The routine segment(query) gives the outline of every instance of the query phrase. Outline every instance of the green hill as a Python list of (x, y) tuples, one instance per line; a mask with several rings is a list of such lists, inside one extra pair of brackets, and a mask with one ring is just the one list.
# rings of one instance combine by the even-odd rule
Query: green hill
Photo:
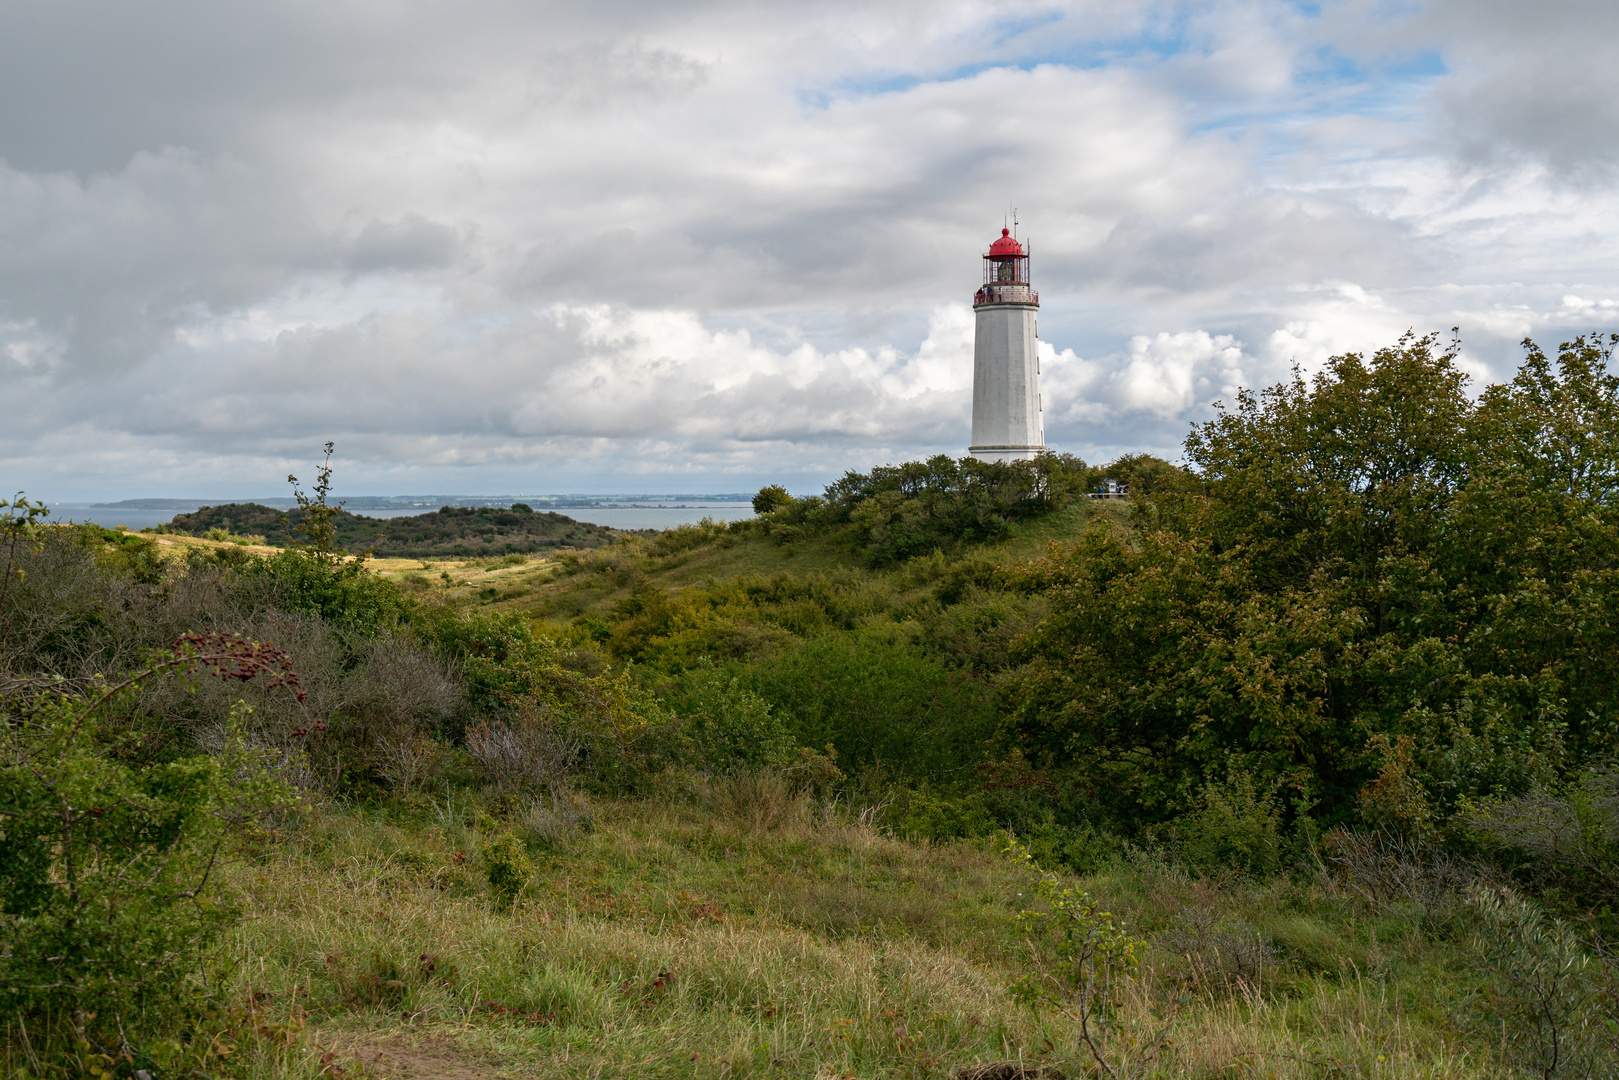
[[(368, 550), (379, 557), (480, 556), (540, 552), (559, 549), (588, 549), (612, 544), (622, 533), (551, 512), (536, 512), (519, 503), (510, 509), (441, 507), (439, 511), (404, 517), (376, 518), (339, 511), (335, 519), (338, 545), (350, 551)], [(263, 535), (271, 546), (286, 546), (290, 531), (303, 518), (300, 510), (282, 511), (256, 503), (203, 507), (194, 513), (176, 515), (169, 527), (173, 531), (202, 536), (218, 528), (234, 534)]]
[[(6, 518), (14, 567), (0, 604), (0, 1057), (8, 1077), (205, 1075), (290, 1080), (339, 1075), (1016, 1080), (1092, 1077), (1459, 1080), (1619, 1076), (1619, 681), (1619, 389), (1606, 348), (1579, 341), (1474, 398), (1432, 339), (1409, 339), (1371, 358), (1335, 357), (1320, 376), (1242, 398), (1186, 439), (1191, 472), (1142, 456), (1095, 468), (1070, 457), (992, 465), (943, 457), (848, 474), (815, 497), (762, 489), (750, 520), (687, 526), (587, 550), (422, 566), (146, 537), (87, 526), (39, 527), (32, 503)], [(271, 532), (267, 518), (225, 513), (192, 526)], [(1128, 500), (1087, 499), (1099, 477), (1129, 485)]]

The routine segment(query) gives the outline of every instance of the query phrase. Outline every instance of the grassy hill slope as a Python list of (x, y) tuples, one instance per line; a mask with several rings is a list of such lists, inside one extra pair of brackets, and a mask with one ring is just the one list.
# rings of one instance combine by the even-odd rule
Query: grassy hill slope
[[(1018, 913), (1033, 903), (1034, 874), (988, 845), (907, 843), (872, 825), (869, 807), (829, 804), (776, 787), (731, 783), (683, 798), (597, 804), (593, 823), (536, 840), (533, 876), (509, 911), (490, 894), (481, 853), (506, 826), (453, 799), (382, 817), (329, 807), (234, 876), (249, 915), (232, 940), (238, 985), (266, 1031), (296, 1030), (297, 1045), (258, 1036), (242, 1040), (248, 1076), (307, 1076), (321, 1068), (319, 1048), (335, 1053), (332, 1065), (381, 1077), (792, 1077), (923, 1078), (1093, 1075), (1075, 1025), (1059, 1011), (1020, 1005), (1009, 988), (1034, 973), (1045, 946), (1025, 935)], [(1196, 1078), (1256, 1075), (1283, 1080), (1340, 1076), (1465, 1080), (1504, 1074), (1489, 1039), (1469, 1042), (1449, 1016), (1464, 953), (1424, 935), (1417, 915), (1384, 912), (1330, 883), (1202, 881), (1146, 859), (1079, 880), (1149, 944), (1140, 978), (1126, 981), (1115, 1041), (1155, 1033), (1171, 1013), (1164, 1056), (1150, 1076)]]

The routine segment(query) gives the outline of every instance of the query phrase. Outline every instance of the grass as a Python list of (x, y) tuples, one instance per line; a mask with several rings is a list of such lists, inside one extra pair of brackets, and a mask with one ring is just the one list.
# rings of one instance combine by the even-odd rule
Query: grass
[[(593, 830), (533, 848), (534, 874), (510, 911), (491, 898), (478, 855), (493, 834), (519, 827), (450, 801), (386, 815), (327, 806), (314, 811), (295, 843), (274, 845), (232, 872), (247, 915), (230, 943), (238, 994), (259, 1002), (265, 1016), (306, 1023), (305, 1042), (366, 1062), (374, 1075), (725, 1077), (943, 1077), (975, 1063), (1015, 1060), (1088, 1076), (1071, 1024), (1059, 1013), (1017, 1005), (1007, 988), (1032, 965), (1017, 915), (1033, 891), (1031, 873), (986, 844), (915, 845), (886, 834), (846, 808), (827, 807), (768, 786), (597, 806)], [(1082, 881), (1153, 944), (1143, 976), (1128, 990), (1124, 1024), (1146, 1028), (1183, 985), (1194, 994), (1174, 1018), (1159, 1074), (1174, 1077), (1480, 1077), (1500, 1075), (1488, 1048), (1466, 1051), (1449, 1018), (1455, 956), (1397, 919), (1376, 918), (1325, 883), (1200, 881), (1141, 859)], [(1219, 956), (1244, 934), (1263, 945), (1257, 966)], [(252, 1075), (293, 1076), (309, 1061), (281, 1054)]]
[[(368, 807), (318, 801), (276, 842), (255, 846), (225, 871), (245, 916), (223, 946), (225, 997), (249, 1011), (258, 1034), (238, 1039), (236, 1075), (290, 1080), (316, 1076), (945, 1078), (986, 1062), (1021, 1062), (1069, 1077), (1094, 1075), (1072, 1023), (1058, 1011), (1019, 1004), (1009, 988), (1041, 968), (1042, 950), (1026, 938), (1018, 915), (1034, 894), (1031, 872), (1000, 853), (998, 840), (916, 844), (888, 831), (878, 807), (820, 804), (767, 777), (674, 783), (659, 799), (598, 802), (584, 832), (473, 791), (397, 794)], [(1074, 883), (1091, 891), (1149, 946), (1140, 977), (1125, 987), (1121, 1032), (1154, 1032), (1170, 1013), (1165, 1050), (1152, 1075), (1177, 1078), (1477, 1078), (1513, 1075), (1459, 1018), (1471, 984), (1464, 950), (1410, 917), (1365, 906), (1326, 879), (1196, 877), (1150, 853), (1135, 852)], [(756, 532), (710, 531), (668, 541), (639, 539), (586, 553), (491, 559), (374, 559), (371, 568), (410, 589), (553, 621), (603, 619), (640, 584), (711, 593), (716, 617), (770, 626), (756, 662), (779, 666), (789, 654), (776, 638), (880, 622), (942, 651), (1016, 627), (1029, 601), (974, 592), (967, 601), (938, 601), (932, 559), (876, 572), (833, 536), (780, 545)], [(1115, 508), (1080, 504), (972, 553), (1003, 565), (1027, 559)], [(491, 892), (482, 852), (505, 833), (522, 837), (533, 869), (514, 903)], [(716, 586), (784, 575), (821, 582), (823, 597), (748, 606)], [(6, 1075), (23, 1075), (27, 1056), (9, 1029), (3, 1041)], [(230, 542), (158, 535), (166, 552)]]
[[(780, 574), (890, 583), (900, 599), (922, 593), (931, 583), (910, 566), (872, 572), (840, 532), (780, 543), (760, 532), (705, 531), (690, 525), (692, 545), (668, 544), (660, 549), (656, 540), (629, 538), (615, 547), (530, 557), (526, 563), (503, 565), (500, 560), (374, 559), (370, 565), (380, 573), (400, 580), (410, 587), (554, 622), (605, 616), (640, 584), (649, 583), (673, 592), (689, 588), (707, 588), (744, 578), (769, 578)], [(1041, 519), (1013, 527), (1012, 535), (998, 543), (974, 548), (974, 556), (1007, 566), (1039, 556), (1052, 540), (1074, 540), (1097, 515), (1123, 516), (1124, 508), (1086, 501)]]

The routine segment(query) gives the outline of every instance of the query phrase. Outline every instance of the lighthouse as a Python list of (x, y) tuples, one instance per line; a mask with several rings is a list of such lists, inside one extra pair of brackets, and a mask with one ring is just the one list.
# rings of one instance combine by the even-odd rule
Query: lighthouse
[(976, 319), (973, 402), (970, 454), (983, 462), (1031, 459), (1045, 450), (1040, 388), (1037, 328), (1038, 294), (1031, 289), (1028, 271), (1028, 254), (1005, 227), (983, 257), (984, 281), (973, 300)]

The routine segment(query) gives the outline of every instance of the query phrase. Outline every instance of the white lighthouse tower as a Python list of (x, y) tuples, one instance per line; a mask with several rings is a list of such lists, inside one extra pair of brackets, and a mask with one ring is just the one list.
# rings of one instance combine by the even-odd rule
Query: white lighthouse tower
[(984, 283), (973, 299), (976, 319), (973, 406), (970, 454), (983, 462), (1031, 459), (1045, 450), (1040, 388), (1037, 329), (1038, 295), (1029, 284), (1028, 257), (1020, 243), (1005, 228), (984, 257)]

